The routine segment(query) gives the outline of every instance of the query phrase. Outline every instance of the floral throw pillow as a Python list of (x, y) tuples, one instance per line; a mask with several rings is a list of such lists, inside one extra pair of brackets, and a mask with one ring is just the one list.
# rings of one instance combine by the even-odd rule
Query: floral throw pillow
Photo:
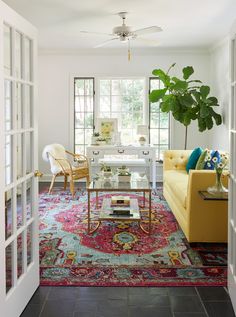
[(208, 170), (213, 170), (215, 169), (215, 165), (216, 163), (220, 163), (221, 159), (220, 153), (216, 150), (217, 151), (213, 151), (207, 150), (207, 154), (205, 158), (205, 164), (203, 168), (203, 169)]

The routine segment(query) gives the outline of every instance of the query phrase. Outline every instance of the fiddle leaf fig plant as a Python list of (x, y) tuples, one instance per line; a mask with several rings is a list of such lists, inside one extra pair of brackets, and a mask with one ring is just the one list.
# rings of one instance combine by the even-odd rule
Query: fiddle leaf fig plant
[(217, 98), (209, 96), (210, 92), (210, 87), (202, 84), (201, 80), (189, 79), (195, 71), (192, 66), (184, 67), (182, 71), (182, 78), (172, 77), (169, 74), (170, 70), (176, 65), (173, 63), (166, 72), (160, 69), (154, 69), (152, 73), (154, 76), (158, 77), (163, 84), (163, 88), (152, 90), (149, 96), (150, 103), (160, 102), (160, 110), (167, 113), (171, 112), (174, 118), (185, 126), (185, 150), (187, 146), (187, 129), (193, 120), (197, 120), (198, 124), (198, 128), (200, 132), (211, 129), (214, 124), (218, 125), (222, 124), (222, 117), (213, 108), (219, 106)]

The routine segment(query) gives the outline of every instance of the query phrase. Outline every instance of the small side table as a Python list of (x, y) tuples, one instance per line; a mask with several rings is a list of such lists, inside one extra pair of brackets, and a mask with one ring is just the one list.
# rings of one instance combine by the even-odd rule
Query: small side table
[(207, 191), (199, 191), (199, 195), (205, 200), (226, 200), (227, 202), (228, 198), (228, 192), (216, 193), (210, 193)]

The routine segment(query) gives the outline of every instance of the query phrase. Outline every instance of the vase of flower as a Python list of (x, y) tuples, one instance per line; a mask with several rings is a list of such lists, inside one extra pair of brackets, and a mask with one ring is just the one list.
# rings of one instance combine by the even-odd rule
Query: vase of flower
[(219, 193), (223, 193), (228, 192), (228, 189), (224, 187), (223, 183), (222, 182), (222, 175), (223, 171), (228, 163), (228, 155), (224, 154), (221, 154), (220, 157), (220, 161), (217, 160), (219, 159), (215, 157), (211, 160), (213, 161), (216, 173), (216, 178), (215, 185), (206, 189), (210, 193), (216, 194)]

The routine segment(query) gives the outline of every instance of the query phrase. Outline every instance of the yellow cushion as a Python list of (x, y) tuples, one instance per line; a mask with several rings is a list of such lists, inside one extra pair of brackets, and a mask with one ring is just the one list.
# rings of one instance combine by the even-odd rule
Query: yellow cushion
[(175, 197), (184, 208), (186, 208), (187, 193), (188, 179), (188, 175), (186, 170), (166, 170), (164, 174), (164, 182), (169, 185), (168, 186), (171, 190), (173, 194)]

